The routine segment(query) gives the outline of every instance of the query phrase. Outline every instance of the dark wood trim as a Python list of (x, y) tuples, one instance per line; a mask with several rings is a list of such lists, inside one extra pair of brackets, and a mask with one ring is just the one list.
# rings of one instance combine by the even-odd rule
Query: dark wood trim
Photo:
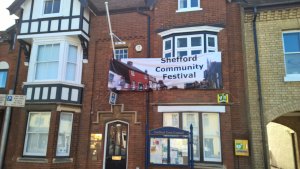
[[(32, 20), (33, 8), (34, 4), (34, 0), (32, 0), (30, 12), (30, 20)], [(29, 24), (28, 32), (31, 32), (31, 25), (32, 23)]]

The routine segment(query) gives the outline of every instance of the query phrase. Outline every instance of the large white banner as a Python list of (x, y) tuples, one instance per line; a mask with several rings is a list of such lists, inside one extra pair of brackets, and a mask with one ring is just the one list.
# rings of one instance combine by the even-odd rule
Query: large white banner
[(221, 52), (217, 52), (213, 53), (209, 53), (187, 57), (173, 58), (132, 58), (117, 60), (112, 60), (110, 64), (108, 86), (110, 89), (121, 90), (144, 91), (150, 88), (154, 90), (171, 89), (218, 89), (223, 87), (222, 79), (221, 56)]

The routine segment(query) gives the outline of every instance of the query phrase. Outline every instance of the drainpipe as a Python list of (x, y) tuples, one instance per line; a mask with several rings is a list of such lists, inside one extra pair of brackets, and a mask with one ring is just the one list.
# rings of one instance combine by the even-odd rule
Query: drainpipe
[[(146, 135), (145, 146), (145, 169), (148, 169), (148, 163), (149, 156), (148, 158), (149, 151), (148, 146), (149, 148), (149, 121), (150, 97), (150, 90), (148, 85), (148, 88), (146, 92), (146, 101), (145, 99), (146, 105), (146, 118), (145, 131)], [(137, 13), (139, 14), (147, 17), (147, 58), (150, 58), (151, 52), (151, 46), (150, 41), (151, 43), (150, 34), (150, 23), (151, 25), (150, 15), (145, 13), (142, 11), (138, 9), (137, 8)]]
[(253, 23), (253, 33), (254, 41), (255, 53), (256, 71), (257, 79), (258, 93), (259, 99), (258, 97), (259, 103), (259, 107), (260, 121), (262, 138), (262, 142), (264, 167), (266, 169), (268, 169), (268, 159), (267, 150), (266, 131), (265, 122), (264, 118), (263, 103), (262, 99), (261, 82), (260, 70), (259, 53), (258, 49), (257, 30), (256, 26), (257, 12), (257, 6), (253, 7), (254, 14)]
[[(3, 129), (1, 140), (0, 151), (0, 169), (4, 168), (3, 167), (4, 160), (6, 147), (8, 135), (9, 128), (10, 124), (11, 112), (11, 107), (7, 107), (6, 109), (5, 116), (4, 120)], [(18, 52), (18, 55), (16, 68), (14, 78), (12, 89), (9, 90), (9, 94), (15, 94), (17, 83), (18, 79), (19, 71), (21, 56), (22, 49), (20, 45)]]

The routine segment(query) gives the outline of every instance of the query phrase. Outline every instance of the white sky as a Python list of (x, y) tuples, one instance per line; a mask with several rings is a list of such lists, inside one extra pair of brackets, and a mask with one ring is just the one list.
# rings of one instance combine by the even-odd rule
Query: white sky
[(11, 26), (15, 23), (15, 19), (16, 19), (18, 18), (14, 15), (10, 15), (8, 10), (5, 8), (9, 7), (9, 5), (15, 0), (0, 0), (0, 31), (1, 31), (5, 30)]

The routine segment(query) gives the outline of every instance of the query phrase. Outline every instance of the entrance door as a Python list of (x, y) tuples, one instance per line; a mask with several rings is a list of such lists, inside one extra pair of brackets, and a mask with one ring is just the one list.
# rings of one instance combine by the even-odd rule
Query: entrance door
[(128, 124), (120, 122), (114, 122), (107, 125), (107, 130), (106, 143), (107, 141), (106, 150), (106, 156), (105, 169), (126, 169), (127, 157), (127, 140), (128, 128)]

